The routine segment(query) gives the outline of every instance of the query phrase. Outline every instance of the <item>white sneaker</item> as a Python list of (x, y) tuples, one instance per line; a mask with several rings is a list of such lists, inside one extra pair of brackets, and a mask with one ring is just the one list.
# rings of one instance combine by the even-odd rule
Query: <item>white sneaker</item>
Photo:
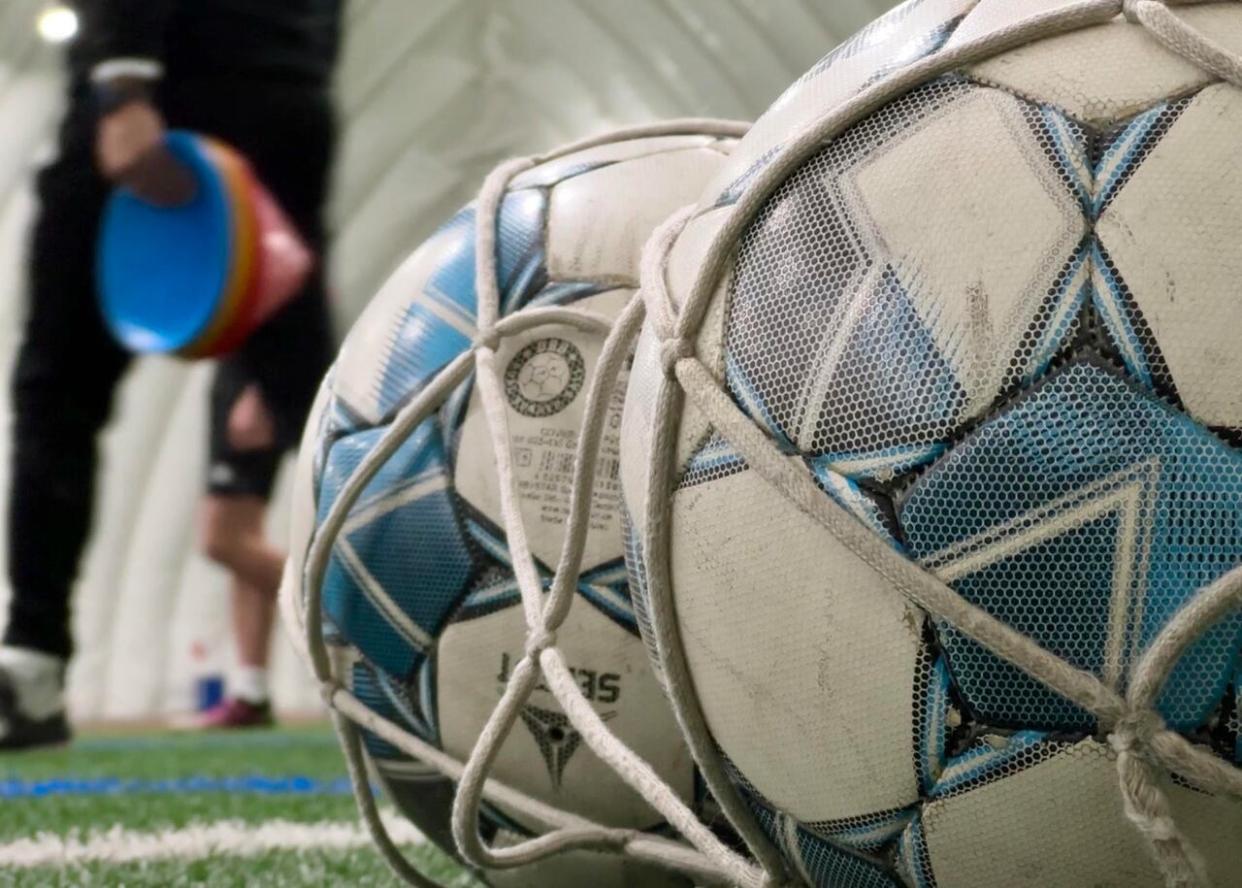
[(35, 748), (68, 742), (71, 734), (65, 715), (63, 683), (66, 664), (62, 659), (39, 651), (15, 647), (0, 647), (0, 751)]

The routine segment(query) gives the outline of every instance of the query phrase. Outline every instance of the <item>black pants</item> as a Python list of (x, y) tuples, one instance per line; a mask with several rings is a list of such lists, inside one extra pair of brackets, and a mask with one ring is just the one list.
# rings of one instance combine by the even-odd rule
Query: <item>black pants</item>
[[(95, 119), (84, 89), (76, 88), (60, 132), (59, 158), (39, 173), (37, 184), (39, 206), (30, 244), (28, 317), (14, 377), (14, 441), (8, 531), (8, 565), (12, 596), (4, 642), (67, 657), (70, 652), (69, 597), (90, 529), (94, 499), (97, 436), (110, 415), (115, 390), (131, 358), (108, 334), (97, 306), (94, 273), (97, 232), (109, 188), (96, 171), (93, 154)], [(295, 445), (319, 380), (331, 358), (331, 336), (321, 263), (303, 293), (221, 365), (213, 398), (212, 462), (217, 491), (268, 494), (280, 453)], [(159, 102), (170, 126), (208, 133), (229, 142), (244, 153), (319, 256), (326, 241), (322, 217), (334, 144), (334, 123), (330, 99), (323, 89), (301, 85), (203, 80), (162, 85)], [(228, 417), (224, 402), (253, 380), (276, 418), (278, 445), (271, 454), (231, 454), (220, 424)], [(231, 473), (214, 468), (232, 462)]]

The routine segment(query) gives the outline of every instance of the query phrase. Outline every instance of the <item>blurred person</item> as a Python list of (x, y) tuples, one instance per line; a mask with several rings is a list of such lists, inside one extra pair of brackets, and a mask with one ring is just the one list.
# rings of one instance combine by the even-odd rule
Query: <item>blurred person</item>
[(63, 693), (65, 666), (72, 650), (69, 598), (91, 525), (98, 435), (109, 416), (116, 387), (132, 358), (107, 332), (98, 307), (94, 279), (96, 240), (104, 205), (113, 184), (124, 184), (149, 201), (169, 205), (193, 195), (193, 180), (162, 147), (166, 126), (218, 136), (244, 153), (319, 259), (302, 293), (237, 351), (220, 362), (212, 389), (210, 457), (201, 533), (204, 552), (232, 573), (233, 630), (239, 659), (226, 700), (202, 719), (209, 728), (270, 723), (266, 666), (283, 555), (263, 533), (266, 509), (279, 461), (296, 443), (319, 380), (331, 359), (332, 344), (323, 273), (324, 209), (335, 136), (330, 82), (339, 44), (343, 0), (76, 0), (80, 34), (68, 50), (68, 105), (59, 133), (57, 158), (37, 175), (38, 207), (28, 254), (28, 313), (14, 377), (13, 463), (9, 510), (8, 568), (12, 595), (0, 656), (0, 748), (24, 748), (69, 740)]

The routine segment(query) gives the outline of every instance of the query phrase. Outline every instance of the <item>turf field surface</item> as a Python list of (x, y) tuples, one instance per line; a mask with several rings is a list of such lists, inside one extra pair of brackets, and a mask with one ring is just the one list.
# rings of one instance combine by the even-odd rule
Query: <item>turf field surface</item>
[[(328, 728), (315, 727), (216, 734), (143, 733), (84, 736), (66, 748), (0, 756), (0, 886), (209, 886), (398, 885), (373, 849), (358, 819), (339, 750)], [(455, 888), (473, 888), (478, 884), (390, 811), (386, 819), (406, 851), (430, 875)]]

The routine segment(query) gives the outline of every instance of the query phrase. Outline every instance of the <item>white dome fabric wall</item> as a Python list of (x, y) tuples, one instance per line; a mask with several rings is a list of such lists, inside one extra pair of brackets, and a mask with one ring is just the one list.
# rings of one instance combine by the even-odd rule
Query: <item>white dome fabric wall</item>
[[(343, 133), (333, 212), (336, 240), (332, 263), (337, 315), (342, 331), (397, 263), (455, 209), (471, 198), (486, 171), (506, 156), (540, 150), (615, 125), (688, 114), (752, 119), (793, 79), (842, 39), (892, 4), (881, 0), (351, 0), (338, 91)], [(195, 675), (228, 667), (226, 578), (193, 552), (195, 514), (205, 458), (205, 394), (211, 367), (150, 358), (139, 363), (120, 392), (115, 420), (105, 438), (95, 532), (77, 589), (75, 627), (80, 650), (70, 673), (70, 707), (78, 720), (141, 719), (184, 710), (191, 706)], [(34, 31), (39, 0), (12, 0), (0, 6), (0, 412), (7, 418), (9, 375), (24, 305), (21, 260), (32, 205), (29, 173), (51, 146), (60, 89), (57, 52), (41, 44)], [(274, 685), (280, 710), (311, 712), (318, 702), (287, 642), (281, 637), (274, 656)], [(0, 492), (8, 484), (8, 423), (0, 440)], [(284, 533), (284, 484), (272, 520), (273, 533)]]

